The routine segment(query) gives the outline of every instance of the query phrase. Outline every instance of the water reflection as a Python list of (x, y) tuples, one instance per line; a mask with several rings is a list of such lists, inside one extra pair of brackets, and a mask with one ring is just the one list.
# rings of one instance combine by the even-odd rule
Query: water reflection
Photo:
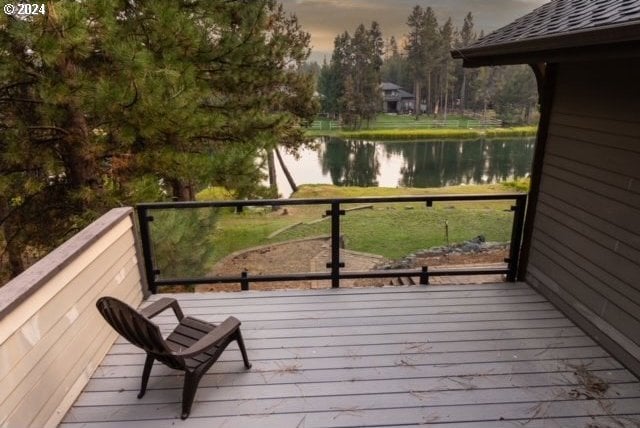
[(530, 171), (531, 162), (533, 154), (534, 139), (528, 141), (518, 140), (439, 141), (411, 143), (385, 143), (384, 147), (386, 152), (403, 156), (404, 163), (400, 170), (400, 179), (398, 184), (403, 187), (440, 187), (464, 184), (494, 183), (526, 176)]
[(330, 174), (333, 185), (344, 186), (377, 187), (378, 183), (377, 179), (380, 173), (380, 163), (376, 151), (376, 143), (364, 141), (340, 140), (325, 142), (324, 150), (320, 149), (319, 154), (320, 161), (323, 174)]
[[(385, 187), (440, 187), (464, 184), (486, 184), (525, 177), (530, 171), (535, 139), (527, 138), (484, 140), (461, 140), (394, 142), (375, 142), (326, 138), (321, 141), (316, 150), (303, 150), (297, 159), (289, 155), (285, 156), (285, 161), (297, 184), (332, 184), (340, 186)], [(289, 187), (279, 174), (278, 184), (281, 193), (288, 194)]]

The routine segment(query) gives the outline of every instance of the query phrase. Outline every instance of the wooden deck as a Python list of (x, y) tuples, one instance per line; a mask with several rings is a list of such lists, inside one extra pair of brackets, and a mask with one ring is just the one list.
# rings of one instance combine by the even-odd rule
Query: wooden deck
[[(403, 426), (422, 425), (456, 427), (640, 427), (640, 382), (542, 297), (525, 284), (488, 284), (474, 285), (230, 293), (178, 294), (185, 313), (218, 323), (231, 313), (240, 319), (253, 368), (245, 372), (237, 346), (233, 344), (202, 380), (189, 420), (179, 420), (182, 376), (156, 363), (146, 396), (138, 401), (136, 396), (145, 355), (119, 339), (65, 418), (61, 426), (210, 427), (308, 427)], [(167, 330), (175, 323), (171, 311), (157, 319)]]

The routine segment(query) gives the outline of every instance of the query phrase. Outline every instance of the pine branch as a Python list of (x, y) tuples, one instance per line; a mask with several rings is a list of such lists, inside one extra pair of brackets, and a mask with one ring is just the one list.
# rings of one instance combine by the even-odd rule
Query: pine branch
[(62, 133), (69, 136), (69, 132), (65, 129), (54, 126), (29, 126), (28, 129), (31, 130), (45, 130), (56, 131)]
[(0, 87), (0, 91), (5, 91), (12, 88), (20, 86), (33, 84), (37, 82), (34, 80), (30, 80), (32, 81), (22, 81), (13, 83)]
[(255, 35), (255, 31), (257, 27), (258, 22), (262, 17), (265, 7), (267, 3), (267, 0), (263, 0), (259, 10), (260, 11), (257, 15), (252, 26), (250, 27), (251, 29), (249, 32), (240, 43), (232, 47), (226, 52), (211, 59), (212, 62), (220, 62), (223, 57), (225, 57), (235, 50), (242, 47), (248, 43), (251, 38)]
[(135, 80), (132, 82), (135, 91), (133, 99), (128, 103), (124, 105), (121, 105), (123, 108), (128, 109), (134, 106), (138, 100), (139, 96), (139, 92)]
[(2, 97), (1, 99), (0, 97), (0, 103), (5, 102), (18, 102), (36, 104), (45, 104), (41, 101), (31, 99), (21, 98)]

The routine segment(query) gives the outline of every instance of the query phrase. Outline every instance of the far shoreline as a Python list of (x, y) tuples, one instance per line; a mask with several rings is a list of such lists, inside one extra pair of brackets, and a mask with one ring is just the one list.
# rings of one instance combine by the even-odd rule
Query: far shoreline
[(453, 128), (433, 129), (373, 129), (346, 131), (347, 130), (307, 130), (305, 135), (309, 137), (335, 137), (347, 139), (371, 139), (388, 141), (401, 140), (408, 141), (422, 139), (472, 139), (493, 138), (528, 137), (534, 137), (537, 133), (537, 126), (520, 126), (522, 127), (500, 128), (470, 129), (457, 129)]

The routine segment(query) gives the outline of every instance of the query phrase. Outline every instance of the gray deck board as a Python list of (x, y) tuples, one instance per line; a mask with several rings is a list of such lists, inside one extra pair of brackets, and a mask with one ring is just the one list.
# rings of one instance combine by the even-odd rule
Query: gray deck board
[[(157, 363), (153, 369), (147, 394), (139, 401), (136, 396), (145, 355), (140, 350), (118, 339), (64, 420), (62, 426), (116, 427), (221, 426), (227, 427), (398, 426), (496, 427), (524, 425), (528, 427), (640, 426), (640, 382), (537, 293), (524, 284), (491, 284), (472, 286), (447, 286), (195, 294), (176, 295), (186, 313), (218, 323), (231, 313), (240, 319), (253, 369), (245, 372), (237, 346), (233, 343), (214, 367), (203, 377), (189, 420), (179, 420), (182, 375)], [(578, 374), (587, 372), (607, 386), (603, 394), (594, 393)], [(163, 331), (169, 331), (175, 320), (170, 313), (156, 317)]]

